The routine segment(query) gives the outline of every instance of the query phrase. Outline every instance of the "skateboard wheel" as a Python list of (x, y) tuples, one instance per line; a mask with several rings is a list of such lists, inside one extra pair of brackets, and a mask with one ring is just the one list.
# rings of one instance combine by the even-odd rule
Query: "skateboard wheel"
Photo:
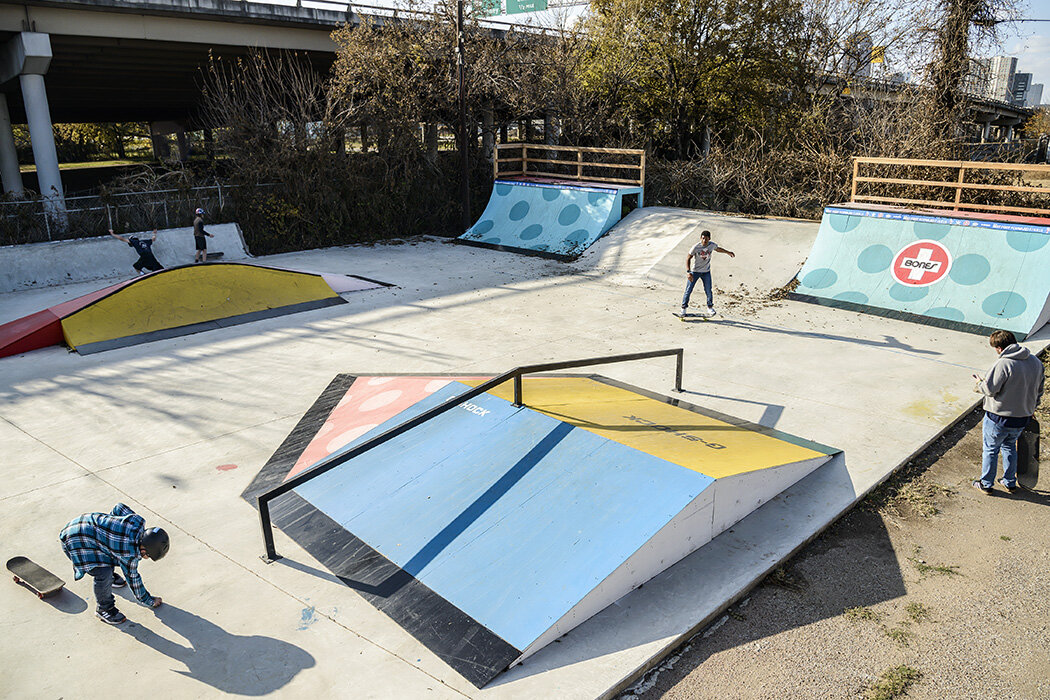
[(43, 599), (44, 597), (43, 593), (37, 593), (39, 599)]
[(17, 576), (13, 576), (13, 579), (15, 583), (21, 583), (21, 581), (19, 577)]

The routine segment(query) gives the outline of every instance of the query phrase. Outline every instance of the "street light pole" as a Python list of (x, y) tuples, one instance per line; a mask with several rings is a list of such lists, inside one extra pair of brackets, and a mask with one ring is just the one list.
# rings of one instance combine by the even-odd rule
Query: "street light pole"
[(469, 172), (469, 161), (468, 130), (466, 100), (464, 29), (464, 0), (457, 0), (456, 41), (456, 55), (458, 90), (459, 124), (460, 164), (460, 195), (462, 210), (462, 228), (464, 232), (471, 227)]

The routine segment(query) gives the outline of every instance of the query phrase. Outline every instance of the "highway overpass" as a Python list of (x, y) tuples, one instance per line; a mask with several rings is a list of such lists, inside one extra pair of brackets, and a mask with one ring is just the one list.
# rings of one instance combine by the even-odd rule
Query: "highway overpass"
[(23, 191), (10, 123), (28, 123), (42, 193), (50, 198), (52, 209), (62, 209), (63, 192), (51, 129), (52, 123), (78, 122), (147, 121), (174, 130), (186, 125), (200, 101), (200, 69), (212, 55), (228, 59), (246, 55), (252, 48), (294, 50), (308, 57), (317, 67), (326, 70), (334, 59), (335, 46), (329, 34), (342, 23), (359, 24), (360, 17), (343, 4), (310, 1), (289, 5), (233, 0), (30, 0), (26, 2), (0, 2), (0, 171), (5, 192)]

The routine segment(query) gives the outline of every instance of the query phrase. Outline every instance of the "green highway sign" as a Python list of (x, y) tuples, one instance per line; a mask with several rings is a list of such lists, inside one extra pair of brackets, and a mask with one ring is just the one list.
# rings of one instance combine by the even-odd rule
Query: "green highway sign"
[(501, 0), (472, 0), (472, 4), (475, 16), (482, 17), (486, 17), (497, 16), (502, 14)]
[(507, 0), (507, 15), (541, 11), (547, 9), (547, 0)]

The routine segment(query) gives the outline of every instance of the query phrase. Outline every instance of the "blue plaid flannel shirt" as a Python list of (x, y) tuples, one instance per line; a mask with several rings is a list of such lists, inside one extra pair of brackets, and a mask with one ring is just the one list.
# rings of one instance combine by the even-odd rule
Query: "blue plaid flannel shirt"
[(153, 605), (154, 599), (145, 588), (137, 571), (137, 566), (140, 559), (139, 544), (144, 532), (144, 519), (122, 503), (117, 503), (109, 514), (99, 513), (90, 513), (79, 516), (68, 523), (60, 534), (63, 550), (72, 562), (76, 580), (80, 579), (91, 570), (100, 566), (119, 566), (137, 599), (145, 605)]

